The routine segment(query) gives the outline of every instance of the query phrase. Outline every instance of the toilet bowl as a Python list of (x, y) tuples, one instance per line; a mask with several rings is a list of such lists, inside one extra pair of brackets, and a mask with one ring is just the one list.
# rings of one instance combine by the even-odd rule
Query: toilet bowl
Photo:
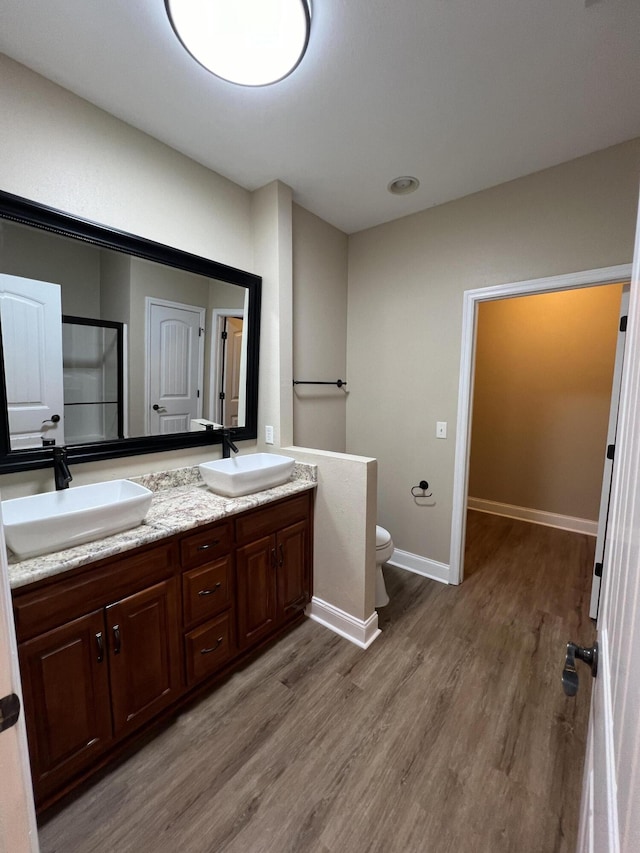
[(380, 526), (376, 526), (376, 586), (375, 607), (385, 607), (389, 602), (389, 597), (387, 593), (382, 568), (383, 563), (389, 560), (393, 553), (394, 547), (391, 536), (387, 530)]

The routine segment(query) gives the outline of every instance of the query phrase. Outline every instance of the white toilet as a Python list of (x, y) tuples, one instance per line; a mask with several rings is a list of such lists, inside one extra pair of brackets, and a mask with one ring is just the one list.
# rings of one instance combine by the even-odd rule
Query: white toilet
[(394, 546), (391, 536), (387, 530), (380, 526), (376, 526), (376, 586), (375, 607), (385, 607), (389, 602), (389, 597), (387, 593), (382, 568), (383, 563), (389, 560), (394, 550)]

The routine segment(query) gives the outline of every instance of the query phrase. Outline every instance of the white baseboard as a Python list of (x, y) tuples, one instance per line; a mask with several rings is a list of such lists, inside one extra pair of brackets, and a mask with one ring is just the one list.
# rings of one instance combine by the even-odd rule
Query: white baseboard
[(586, 519), (552, 513), (478, 498), (468, 497), (467, 506), (470, 509), (503, 516), (542, 525), (549, 526), (569, 531), (597, 537), (598, 522)]
[(353, 643), (364, 649), (368, 648), (381, 633), (378, 627), (378, 615), (376, 611), (365, 621), (358, 619), (350, 614), (314, 596), (305, 611), (307, 616), (323, 625)]
[(387, 563), (390, 565), (424, 576), (433, 580), (449, 584), (450, 580), (450, 570), (448, 565), (446, 564), (404, 551), (396, 548)]

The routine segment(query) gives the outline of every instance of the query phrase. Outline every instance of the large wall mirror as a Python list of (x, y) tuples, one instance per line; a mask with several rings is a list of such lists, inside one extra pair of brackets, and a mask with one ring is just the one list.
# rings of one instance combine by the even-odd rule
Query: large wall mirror
[(53, 445), (66, 445), (70, 463), (219, 443), (221, 427), (229, 428), (234, 439), (256, 439), (261, 280), (258, 276), (96, 224), (0, 191), (0, 473), (50, 466)]

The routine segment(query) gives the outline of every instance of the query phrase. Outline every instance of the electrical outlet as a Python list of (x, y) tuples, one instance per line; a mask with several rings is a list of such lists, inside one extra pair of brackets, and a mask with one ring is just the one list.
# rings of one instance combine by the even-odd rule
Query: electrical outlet
[(440, 439), (447, 439), (447, 422), (436, 422), (436, 437)]
[(274, 435), (273, 426), (269, 425), (265, 425), (265, 443), (270, 445), (274, 445)]

